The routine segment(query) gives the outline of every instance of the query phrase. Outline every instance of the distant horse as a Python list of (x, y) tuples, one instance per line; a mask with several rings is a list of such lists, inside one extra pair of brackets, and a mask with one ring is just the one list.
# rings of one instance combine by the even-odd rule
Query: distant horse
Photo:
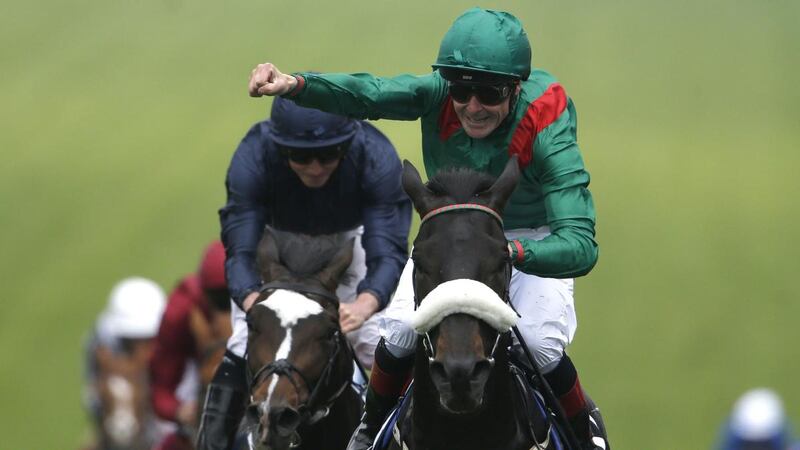
[[(512, 158), (496, 181), (487, 175), (464, 169), (440, 172), (425, 185), (413, 165), (405, 161), (403, 185), (423, 219), (413, 248), (415, 301), (418, 306), (413, 324), (420, 334), (415, 363), (412, 402), (404, 417), (400, 418), (392, 448), (443, 450), (497, 450), (562, 449), (562, 441), (552, 432), (548, 416), (525, 385), (514, 378), (523, 378), (509, 362), (510, 330), (517, 316), (507, 303), (507, 292), (511, 268), (500, 214), (516, 185), (519, 174), (516, 158)], [(404, 446), (399, 446), (397, 433)]]
[(248, 313), (247, 320), (249, 330), (247, 360), (250, 377), (250, 402), (243, 427), (250, 447), (283, 450), (291, 448), (320, 450), (331, 449), (344, 449), (358, 422), (362, 406), (360, 397), (351, 386), (354, 364), (353, 353), (339, 327), (338, 302), (335, 291), (340, 279), (351, 262), (353, 241), (349, 240), (328, 250), (333, 256), (327, 259), (318, 239), (296, 234), (284, 253), (277, 249), (281, 245), (269, 229), (258, 247), (258, 264), (266, 283), (260, 297)]
[(96, 354), (98, 371), (96, 387), (100, 405), (99, 414), (97, 418), (97, 441), (96, 450), (149, 450), (157, 437), (155, 417), (150, 405), (147, 365), (148, 348), (143, 348), (148, 343), (130, 342), (130, 346), (126, 355), (116, 355), (109, 349), (101, 346), (96, 349)]

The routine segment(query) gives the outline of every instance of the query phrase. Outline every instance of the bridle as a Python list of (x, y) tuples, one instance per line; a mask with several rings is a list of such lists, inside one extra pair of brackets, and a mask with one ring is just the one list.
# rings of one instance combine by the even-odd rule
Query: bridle
[[(504, 229), (502, 216), (496, 211), (485, 205), (474, 203), (455, 203), (432, 209), (421, 218), (420, 229), (432, 218), (439, 215), (455, 211), (472, 210), (480, 211), (489, 215), (497, 222), (500, 227), (501, 231)], [(510, 256), (507, 259), (504, 269), (506, 273), (502, 298), (504, 302), (510, 305), (510, 296), (509, 289), (512, 270), (512, 262)], [(435, 350), (428, 331), (422, 337), (423, 346), (430, 364), (435, 360)], [(510, 332), (498, 332), (492, 349), (487, 359), (492, 366), (494, 365), (494, 359), (501, 337)], [(413, 277), (414, 281), (414, 296), (415, 310), (420, 304), (421, 300), (418, 298), (416, 290), (416, 266), (415, 264)]]
[[(294, 388), (298, 399), (303, 397), (297, 378), (301, 380), (305, 387), (305, 391), (309, 393), (304, 402), (300, 403), (297, 411), (300, 415), (300, 422), (309, 425), (313, 425), (329, 415), (331, 407), (352, 381), (348, 378), (327, 398), (322, 397), (324, 388), (329, 387), (334, 366), (338, 357), (348, 344), (338, 328), (329, 339), (334, 345), (334, 350), (331, 354), (318, 380), (313, 386), (306, 376), (286, 358), (278, 359), (262, 366), (254, 373), (247, 371), (249, 388), (252, 393), (261, 382), (273, 375), (286, 377)], [(323, 297), (338, 306), (338, 298), (324, 290), (288, 282), (271, 282), (264, 285), (261, 289), (261, 293), (282, 289), (291, 290), (298, 293)], [(290, 447), (294, 448), (301, 444), (300, 438), (295, 429), (293, 441)], [(251, 394), (251, 404), (253, 399)]]

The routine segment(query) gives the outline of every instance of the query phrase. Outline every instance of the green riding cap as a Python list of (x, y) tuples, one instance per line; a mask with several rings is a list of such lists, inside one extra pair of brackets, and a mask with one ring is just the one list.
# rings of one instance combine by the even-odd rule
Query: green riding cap
[(519, 20), (511, 14), (506, 12), (482, 9), (477, 7), (468, 10), (457, 18), (442, 40), (436, 62), (431, 66), (435, 69), (459, 69), (527, 80), (531, 71), (531, 49), (529, 40)]

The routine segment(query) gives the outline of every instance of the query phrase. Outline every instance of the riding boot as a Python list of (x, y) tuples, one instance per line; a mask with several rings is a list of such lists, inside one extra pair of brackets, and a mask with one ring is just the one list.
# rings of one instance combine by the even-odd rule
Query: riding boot
[(374, 361), (367, 390), (365, 407), (361, 422), (355, 430), (347, 446), (347, 450), (365, 450), (371, 448), (378, 432), (386, 419), (388, 414), (395, 405), (410, 374), (413, 363), (413, 355), (401, 358), (397, 358), (389, 352), (382, 338), (376, 348)]
[(580, 445), (582, 450), (610, 450), (603, 428), (592, 414), (595, 411), (599, 418), (599, 412), (592, 402), (588, 401), (580, 384), (576, 368), (569, 357), (565, 354), (554, 369), (544, 375), (553, 392), (558, 398), (562, 408), (566, 415), (571, 428)]
[(244, 413), (247, 390), (245, 374), (246, 366), (244, 359), (226, 351), (222, 361), (208, 387), (198, 434), (196, 450), (228, 450), (232, 448), (238, 427)]

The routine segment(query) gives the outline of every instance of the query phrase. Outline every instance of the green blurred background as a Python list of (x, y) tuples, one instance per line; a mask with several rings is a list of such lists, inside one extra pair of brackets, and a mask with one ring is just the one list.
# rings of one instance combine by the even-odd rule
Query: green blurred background
[[(524, 23), (534, 46), (534, 64), (555, 74), (575, 101), (580, 118), (579, 141), (593, 179), (601, 257), (595, 270), (576, 284), (580, 328), (571, 349), (586, 387), (601, 405), (616, 450), (708, 449), (734, 399), (749, 386), (773, 386), (783, 395), (792, 418), (800, 421), (800, 399), (797, 319), (800, 315), (796, 231), (800, 226), (799, 194), (800, 102), (800, 2), (792, 0), (555, 2), (526, 0), (481, 4), (514, 12)], [(195, 268), (203, 246), (218, 233), (216, 210), (224, 201), (223, 177), (233, 149), (250, 125), (266, 116), (270, 101), (246, 96), (247, 75), (258, 62), (271, 61), (283, 70), (366, 71), (381, 75), (428, 72), (448, 24), (474, 1), (271, 2), (156, 0), (71, 1), (9, 0), (0, 7), (0, 147), (3, 157), (0, 166), (0, 271), (4, 293), (0, 321), (0, 449), (74, 449), (84, 440), (88, 423), (80, 402), (82, 342), (114, 282), (133, 273), (153, 278), (169, 290), (180, 276)], [(377, 122), (407, 158), (420, 162), (418, 123)]]

